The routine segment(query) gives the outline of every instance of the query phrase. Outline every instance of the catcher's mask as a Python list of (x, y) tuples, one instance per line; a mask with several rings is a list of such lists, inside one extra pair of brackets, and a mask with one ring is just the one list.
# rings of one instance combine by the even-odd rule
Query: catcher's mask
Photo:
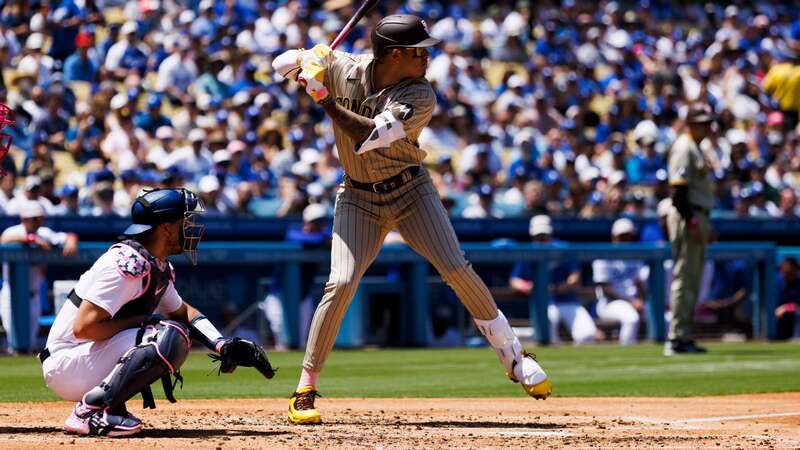
[[(6, 157), (13, 142), (13, 136), (7, 133), (3, 132), (6, 126), (10, 127), (15, 125), (16, 121), (15, 115), (12, 109), (7, 105), (3, 103), (0, 103), (0, 163)], [(5, 176), (6, 172), (0, 166), (0, 176)]]
[(194, 266), (197, 262), (197, 248), (204, 232), (204, 225), (198, 222), (199, 215), (205, 211), (202, 201), (191, 191), (183, 188), (165, 188), (163, 189), (146, 190), (136, 198), (131, 209), (132, 223), (124, 232), (124, 236), (136, 236), (151, 231), (155, 225), (183, 219), (183, 225), (179, 243), (184, 253)]

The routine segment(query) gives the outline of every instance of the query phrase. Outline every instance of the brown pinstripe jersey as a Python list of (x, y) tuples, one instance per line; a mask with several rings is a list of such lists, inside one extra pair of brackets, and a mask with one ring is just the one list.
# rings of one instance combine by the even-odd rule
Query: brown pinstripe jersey
[(325, 84), (338, 104), (365, 117), (373, 118), (387, 109), (391, 110), (394, 116), (403, 123), (406, 137), (394, 142), (387, 148), (380, 148), (358, 155), (354, 152), (361, 143), (354, 142), (346, 133), (334, 124), (335, 139), (340, 160), (346, 174), (352, 179), (362, 182), (377, 182), (395, 175), (405, 168), (420, 164), (427, 154), (420, 149), (417, 140), (420, 133), (430, 120), (436, 102), (434, 92), (428, 81), (423, 78), (408, 79), (378, 92), (373, 92), (371, 77), (373, 58), (371, 54), (355, 55), (334, 50), (333, 57), (327, 61)]

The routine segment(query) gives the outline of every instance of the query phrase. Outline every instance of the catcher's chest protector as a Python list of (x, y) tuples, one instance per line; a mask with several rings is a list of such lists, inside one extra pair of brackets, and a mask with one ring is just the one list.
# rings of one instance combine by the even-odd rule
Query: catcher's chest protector
[[(160, 269), (157, 260), (138, 242), (134, 240), (125, 240), (116, 244), (111, 248), (127, 246), (136, 251), (137, 255), (132, 253), (127, 256), (124, 248), (120, 248), (124, 258), (129, 258), (119, 262), (123, 276), (129, 276), (141, 278), (145, 290), (143, 294), (127, 303), (115, 314), (113, 318), (121, 318), (142, 315), (151, 315), (157, 307), (170, 282), (174, 280), (174, 271), (169, 261)], [(147, 263), (140, 264), (142, 256)]]

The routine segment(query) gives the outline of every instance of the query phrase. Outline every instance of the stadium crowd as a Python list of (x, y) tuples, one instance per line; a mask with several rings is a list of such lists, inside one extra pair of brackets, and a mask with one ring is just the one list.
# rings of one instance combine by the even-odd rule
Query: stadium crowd
[[(799, 161), (796, 105), (776, 101), (764, 80), (771, 66), (795, 60), (800, 42), (799, 11), (778, 1), (763, 1), (751, 7), (641, 0), (636, 3), (564, 1), (554, 2), (454, 0), (409, 2), (385, 1), (345, 40), (343, 51), (369, 52), (368, 30), (384, 13), (401, 12), (424, 16), (432, 34), (444, 41), (432, 54), (427, 75), (438, 95), (438, 108), (420, 140), (440, 194), (453, 217), (530, 217), (537, 214), (586, 218), (655, 217), (657, 203), (668, 196), (666, 153), (683, 126), (682, 115), (689, 102), (707, 102), (717, 113), (712, 135), (704, 144), (716, 184), (716, 216), (796, 217)], [(270, 59), (286, 49), (330, 42), (354, 10), (350, 1), (162, 0), (120, 1), (104, 0), (0, 0), (0, 99), (16, 111), (13, 157), (3, 160), (9, 174), (0, 180), (0, 214), (16, 215), (23, 199), (40, 201), (48, 215), (127, 215), (132, 197), (143, 186), (190, 186), (201, 194), (210, 213), (268, 217), (299, 215), (310, 202), (331, 206), (341, 176), (329, 120), (296, 87), (271, 72)]]

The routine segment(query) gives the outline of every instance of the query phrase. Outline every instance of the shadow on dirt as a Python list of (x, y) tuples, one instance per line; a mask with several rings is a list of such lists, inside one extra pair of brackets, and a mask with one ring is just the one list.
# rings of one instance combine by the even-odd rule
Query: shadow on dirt
[(220, 437), (266, 437), (291, 434), (290, 432), (282, 431), (269, 431), (229, 429), (145, 429), (133, 437), (136, 438), (192, 438), (194, 439)]
[[(413, 426), (425, 428), (479, 428), (502, 429), (527, 429), (552, 430), (568, 428), (580, 426), (580, 424), (548, 423), (513, 423), (494, 421), (480, 421), (466, 420), (462, 421), (454, 420), (438, 420), (407, 422), (398, 420), (393, 422), (374, 422), (370, 425), (399, 426)], [(336, 421), (327, 423), (333, 425), (364, 425), (364, 422), (342, 422)]]
[(469, 428), (489, 428), (512, 429), (545, 429), (547, 430), (568, 428), (573, 425), (558, 423), (535, 423), (531, 422), (527, 423), (513, 423), (494, 421), (477, 421), (437, 420), (431, 421), (407, 422), (402, 424), (416, 426), (438, 428), (446, 427)]
[(50, 427), (46, 426), (28, 427), (0, 426), (0, 435), (7, 434), (42, 434), (57, 433), (59, 434), (64, 433), (64, 429), (60, 427)]
[[(139, 433), (130, 437), (130, 439), (143, 438), (191, 438), (195, 439), (200, 438), (229, 437), (266, 437), (290, 434), (292, 432), (279, 431), (240, 430), (229, 429), (144, 429)], [(2, 426), (0, 429), (0, 435), (11, 434), (23, 434), (27, 435), (40, 434), (56, 434), (68, 436), (64, 429), (59, 427), (24, 427)], [(76, 435), (70, 435), (76, 437)]]

